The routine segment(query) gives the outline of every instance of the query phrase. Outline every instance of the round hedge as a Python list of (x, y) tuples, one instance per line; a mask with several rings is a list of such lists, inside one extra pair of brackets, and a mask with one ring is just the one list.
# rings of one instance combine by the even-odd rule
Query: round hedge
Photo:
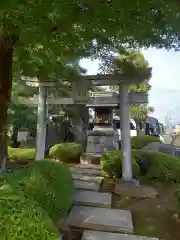
[(55, 159), (59, 161), (68, 162), (79, 162), (80, 160), (80, 156), (81, 156), (83, 151), (81, 146), (80, 144), (72, 143), (68, 143), (70, 142), (66, 143), (58, 144), (52, 147), (49, 152), (49, 155)]
[(8, 157), (10, 162), (16, 162), (21, 164), (25, 164), (31, 162), (35, 160), (36, 149), (35, 148), (29, 149), (14, 148), (8, 147)]
[(131, 138), (131, 144), (133, 149), (139, 149), (143, 147), (144, 147), (150, 143), (155, 142), (161, 142), (159, 138), (157, 137), (155, 137), (147, 135), (142, 135), (144, 136), (135, 136)]
[[(102, 155), (100, 160), (101, 166), (102, 171), (103, 171), (108, 174), (109, 177), (114, 178), (121, 178), (122, 176), (122, 152), (118, 150), (112, 150), (114, 151), (107, 152)], [(132, 165), (133, 175), (134, 177), (138, 177), (140, 173), (140, 170), (138, 165), (135, 159), (132, 156)]]
[(71, 173), (66, 165), (58, 163), (52, 160), (42, 160), (40, 161), (36, 161), (21, 169), (8, 174), (0, 174), (0, 181), (0, 239), (13, 240), (21, 240), (34, 239), (39, 240), (43, 239), (54, 240), (58, 240), (60, 234), (57, 228), (57, 221), (62, 217), (66, 217), (72, 204), (73, 184)]

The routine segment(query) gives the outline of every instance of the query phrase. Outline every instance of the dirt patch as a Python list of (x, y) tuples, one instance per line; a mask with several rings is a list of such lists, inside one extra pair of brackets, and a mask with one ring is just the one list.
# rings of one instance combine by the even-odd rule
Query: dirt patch
[(131, 211), (133, 219), (135, 234), (143, 236), (159, 237), (160, 239), (167, 240), (180, 240), (180, 228), (179, 217), (177, 213), (179, 208), (179, 205), (174, 193), (172, 186), (167, 184), (163, 184), (158, 182), (153, 182), (147, 183), (146, 181), (146, 185), (153, 187), (160, 195), (155, 199), (142, 199), (126, 197), (121, 196), (113, 195), (112, 203), (112, 207), (115, 208), (127, 209)]

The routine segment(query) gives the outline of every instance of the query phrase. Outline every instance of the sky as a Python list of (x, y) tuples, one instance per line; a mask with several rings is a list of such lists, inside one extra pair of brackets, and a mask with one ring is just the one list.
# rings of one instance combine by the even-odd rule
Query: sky
[[(172, 50), (168, 51), (151, 48), (150, 49), (142, 51), (146, 59), (149, 63), (150, 67), (152, 67), (152, 77), (150, 81), (152, 88), (149, 94), (149, 105), (155, 108), (154, 114), (150, 114), (158, 118), (160, 122), (164, 122), (167, 115), (171, 123), (180, 123), (180, 52), (175, 52)], [(87, 74), (97, 74), (98, 70), (98, 61), (92, 61), (88, 59), (81, 60), (81, 66), (87, 69)]]

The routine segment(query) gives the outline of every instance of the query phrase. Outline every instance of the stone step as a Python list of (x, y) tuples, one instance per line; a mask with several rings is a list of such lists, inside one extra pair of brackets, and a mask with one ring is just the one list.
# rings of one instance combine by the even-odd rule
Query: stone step
[(72, 173), (72, 176), (73, 180), (85, 181), (90, 182), (96, 182), (100, 184), (101, 184), (101, 183), (103, 179), (102, 177), (96, 176), (89, 176), (82, 174), (80, 174)]
[(74, 167), (70, 167), (69, 170), (70, 168), (71, 173), (82, 174), (90, 176), (89, 175), (91, 176), (94, 175), (96, 176), (100, 176), (100, 170), (98, 169), (86, 169)]
[(102, 231), (120, 233), (133, 233), (133, 226), (131, 212), (127, 210), (112, 209), (104, 208), (93, 207), (81, 206), (74, 206), (71, 211), (68, 217), (67, 222), (69, 227), (74, 228), (85, 229), (87, 230)]
[(100, 170), (100, 165), (90, 164), (80, 164), (75, 166), (76, 168), (87, 169), (96, 169)]
[(77, 189), (82, 189), (95, 191), (99, 191), (100, 187), (100, 183), (95, 182), (81, 181), (77, 180), (73, 180), (74, 187)]
[(139, 236), (124, 234), (112, 233), (106, 232), (90, 231), (84, 231), (82, 238), (82, 240), (159, 240), (158, 238), (154, 238), (148, 237)]
[(76, 190), (73, 197), (73, 203), (79, 205), (87, 206), (100, 207), (111, 208), (111, 202), (112, 194), (108, 193), (105, 193), (90, 191)]

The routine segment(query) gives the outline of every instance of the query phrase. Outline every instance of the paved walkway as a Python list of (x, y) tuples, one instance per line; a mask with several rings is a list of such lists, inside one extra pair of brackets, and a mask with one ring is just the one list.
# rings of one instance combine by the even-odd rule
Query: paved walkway
[(111, 202), (112, 194), (107, 192), (99, 192), (101, 184), (102, 179), (100, 176), (100, 166), (96, 165), (85, 164), (81, 164), (70, 168), (71, 170), (74, 181), (75, 190), (73, 198), (74, 205), (68, 217), (67, 222), (69, 227), (73, 229), (79, 229), (83, 230), (82, 240), (158, 240), (157, 238), (153, 238), (138, 236), (133, 235), (134, 231), (132, 219), (131, 212), (127, 210), (123, 210), (115, 209), (111, 208)]

